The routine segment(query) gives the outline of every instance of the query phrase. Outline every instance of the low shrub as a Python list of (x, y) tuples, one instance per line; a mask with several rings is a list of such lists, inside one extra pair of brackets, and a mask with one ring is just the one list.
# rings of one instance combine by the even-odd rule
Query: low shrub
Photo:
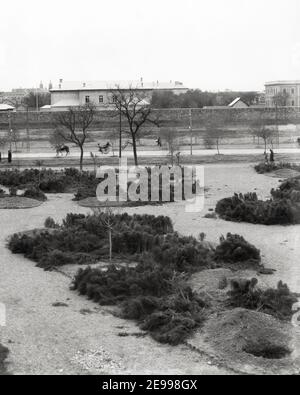
[(279, 189), (280, 190), (272, 190), (273, 198), (266, 201), (258, 200), (256, 193), (252, 193), (244, 195), (240, 194), (236, 194), (232, 197), (223, 199), (218, 202), (216, 207), (216, 211), (222, 219), (229, 221), (242, 222), (247, 222), (255, 224), (272, 225), (279, 224), (284, 225), (300, 223), (300, 208), (298, 192), (292, 189), (287, 192), (287, 191)]
[[(124, 214), (112, 214), (110, 218), (111, 223), (112, 245), (113, 258), (118, 259), (135, 261), (146, 260), (153, 261), (164, 267), (177, 272), (190, 273), (209, 268), (214, 268), (222, 262), (238, 262), (251, 261), (260, 262), (260, 252), (240, 236), (228, 234), (226, 239), (221, 237), (220, 244), (215, 251), (205, 240), (205, 234), (200, 234), (200, 241), (193, 237), (185, 237), (174, 232), (171, 220), (167, 217), (156, 217), (148, 215), (132, 215)], [(8, 246), (13, 253), (20, 253), (33, 260), (41, 267), (51, 268), (51, 261), (54, 266), (66, 263), (83, 263), (90, 264), (110, 257), (109, 232), (105, 225), (104, 212), (98, 215), (87, 216), (80, 214), (68, 214), (60, 227), (51, 217), (46, 220), (45, 225), (54, 231), (45, 231), (34, 234), (17, 234), (11, 237)], [(61, 256), (61, 261), (57, 258), (58, 254), (53, 255), (53, 251), (59, 251), (66, 255)]]
[(91, 188), (95, 191), (99, 181), (96, 179), (94, 174), (89, 172), (80, 172), (77, 169), (72, 168), (61, 171), (55, 171), (51, 169), (26, 169), (21, 171), (19, 170), (9, 170), (9, 169), (0, 171), (0, 185), (3, 185), (7, 187), (16, 187), (20, 189), (29, 189), (33, 187), (37, 187), (45, 193), (72, 193), (81, 188)]
[(45, 220), (44, 227), (45, 225), (45, 228), (51, 229), (55, 229), (59, 228), (59, 224), (56, 223), (53, 218), (49, 217)]
[(29, 189), (26, 189), (22, 196), (28, 198), (34, 199), (40, 201), (46, 201), (47, 199), (46, 195), (39, 189), (33, 187)]
[(17, 196), (18, 188), (13, 186), (12, 185), (9, 189), (9, 194), (11, 197), (15, 197)]
[(271, 163), (266, 163), (262, 162), (255, 166), (255, 169), (257, 173), (262, 174), (268, 173), (283, 169), (289, 169), (297, 171), (300, 171), (300, 167), (299, 165), (287, 162)]
[[(108, 231), (104, 224), (103, 218), (104, 213), (100, 213), (99, 215), (87, 216), (79, 214), (68, 214), (64, 220), (62, 226), (58, 225), (49, 217), (44, 225), (57, 230), (53, 232), (44, 232), (33, 235), (23, 234), (16, 234), (10, 240), (8, 246), (13, 253), (22, 253), (28, 258), (34, 260), (41, 267), (47, 269), (51, 269), (51, 261), (53, 267), (63, 264), (70, 263), (78, 264), (85, 263), (93, 263), (99, 260), (109, 258), (109, 244)], [(160, 217), (122, 214), (123, 215), (112, 215), (113, 228), (112, 237), (112, 242), (114, 257), (131, 258), (137, 254), (141, 254), (145, 252), (151, 252), (153, 248), (163, 242), (162, 236), (167, 232), (173, 231), (172, 223), (168, 217)], [(59, 260), (58, 250), (62, 253)], [(52, 255), (55, 250), (56, 254)]]
[(152, 337), (158, 341), (175, 345), (184, 341), (204, 321), (204, 311), (206, 304), (171, 270), (156, 264), (147, 262), (139, 264), (136, 268), (126, 268), (118, 269), (112, 265), (107, 271), (88, 268), (79, 270), (75, 278), (72, 289), (77, 290), (81, 295), (85, 295), (101, 305), (118, 305), (121, 309), (121, 317), (136, 320), (142, 329), (149, 332)]
[(63, 178), (58, 178), (55, 176), (52, 178), (44, 178), (39, 184), (39, 189), (46, 193), (64, 193), (66, 190), (67, 186), (65, 183)]
[(218, 261), (233, 263), (242, 262), (247, 262), (251, 261), (259, 263), (261, 260), (260, 251), (253, 245), (249, 243), (241, 236), (228, 233), (225, 239), (223, 235), (220, 239), (220, 243), (217, 247), (215, 251), (214, 258)]
[(231, 281), (231, 290), (229, 293), (229, 301), (231, 306), (236, 307), (240, 307), (253, 310), (258, 310), (282, 320), (290, 320), (294, 313), (292, 309), (293, 306), (298, 300), (297, 296), (289, 291), (289, 287), (280, 281), (277, 286), (277, 290), (271, 288), (264, 291), (257, 287), (258, 281), (256, 278), (249, 280), (243, 279)]
[(2, 189), (0, 187), (0, 198), (6, 197), (7, 196), (6, 192)]
[(92, 186), (86, 185), (82, 187), (79, 187), (77, 191), (74, 195), (74, 201), (78, 201), (86, 199), (90, 197), (96, 197), (96, 188)]
[(153, 248), (153, 256), (156, 261), (161, 264), (179, 272), (195, 272), (212, 266), (212, 254), (210, 249), (203, 245), (203, 243), (198, 241), (192, 237), (183, 237), (176, 233), (166, 235), (162, 244)]

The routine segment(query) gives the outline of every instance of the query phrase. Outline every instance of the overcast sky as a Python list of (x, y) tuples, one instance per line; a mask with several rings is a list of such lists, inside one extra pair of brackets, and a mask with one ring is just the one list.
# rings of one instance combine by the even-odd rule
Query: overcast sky
[(47, 84), (51, 79), (55, 84), (60, 77), (66, 80), (122, 80), (143, 78), (148, 81), (162, 81), (179, 80), (189, 87), (205, 90), (262, 90), (265, 81), (281, 79), (300, 79), (300, 0), (172, 0), (52, 0), (44, 2), (40, 0), (15, 0), (10, 2), (1, 0), (0, 51), (0, 91), (16, 87), (35, 87), (42, 80)]

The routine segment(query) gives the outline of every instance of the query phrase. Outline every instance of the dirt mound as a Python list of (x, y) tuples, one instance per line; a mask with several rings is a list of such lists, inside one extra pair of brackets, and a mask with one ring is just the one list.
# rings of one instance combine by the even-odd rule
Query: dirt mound
[(198, 350), (206, 352), (219, 360), (225, 365), (235, 370), (250, 374), (285, 374), (298, 373), (300, 368), (299, 359), (295, 358), (294, 348), (295, 338), (300, 336), (290, 324), (281, 322), (263, 313), (242, 309), (236, 309), (215, 314), (207, 321), (202, 332), (197, 334), (189, 343)]

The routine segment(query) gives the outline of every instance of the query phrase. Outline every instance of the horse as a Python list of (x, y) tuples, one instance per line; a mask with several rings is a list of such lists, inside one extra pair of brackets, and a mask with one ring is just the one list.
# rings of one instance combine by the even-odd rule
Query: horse
[(102, 147), (99, 143), (98, 145), (99, 151), (100, 152), (103, 154), (108, 154), (111, 147), (111, 143), (109, 142), (108, 142), (103, 146)]
[(162, 147), (162, 144), (161, 139), (159, 136), (155, 141), (155, 143), (158, 145), (156, 146)]
[(70, 148), (66, 145), (60, 145), (56, 147), (56, 153), (58, 157), (61, 153), (61, 156), (65, 151), (67, 157), (69, 153), (70, 155)]

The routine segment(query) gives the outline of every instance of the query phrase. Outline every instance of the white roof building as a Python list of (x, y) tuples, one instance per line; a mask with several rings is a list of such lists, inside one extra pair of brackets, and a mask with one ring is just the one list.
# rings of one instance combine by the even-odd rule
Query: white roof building
[(0, 104), (0, 111), (14, 111), (15, 109), (16, 108), (7, 104), (3, 103), (4, 104)]
[(228, 107), (233, 108), (247, 108), (249, 107), (248, 104), (247, 104), (239, 97), (237, 98), (233, 101), (233, 102), (228, 105)]
[(104, 109), (111, 105), (112, 105), (112, 92), (120, 90), (124, 91), (135, 90), (144, 95), (145, 103), (150, 103), (154, 91), (171, 91), (175, 94), (185, 93), (189, 90), (182, 83), (178, 81), (166, 83), (157, 81), (155, 82), (144, 82), (142, 79), (134, 81), (96, 81), (74, 82), (65, 82), (61, 79), (58, 85), (54, 87), (50, 90), (51, 94), (51, 110), (64, 110), (70, 107), (79, 106), (88, 103), (92, 103), (99, 109), (103, 108)]

